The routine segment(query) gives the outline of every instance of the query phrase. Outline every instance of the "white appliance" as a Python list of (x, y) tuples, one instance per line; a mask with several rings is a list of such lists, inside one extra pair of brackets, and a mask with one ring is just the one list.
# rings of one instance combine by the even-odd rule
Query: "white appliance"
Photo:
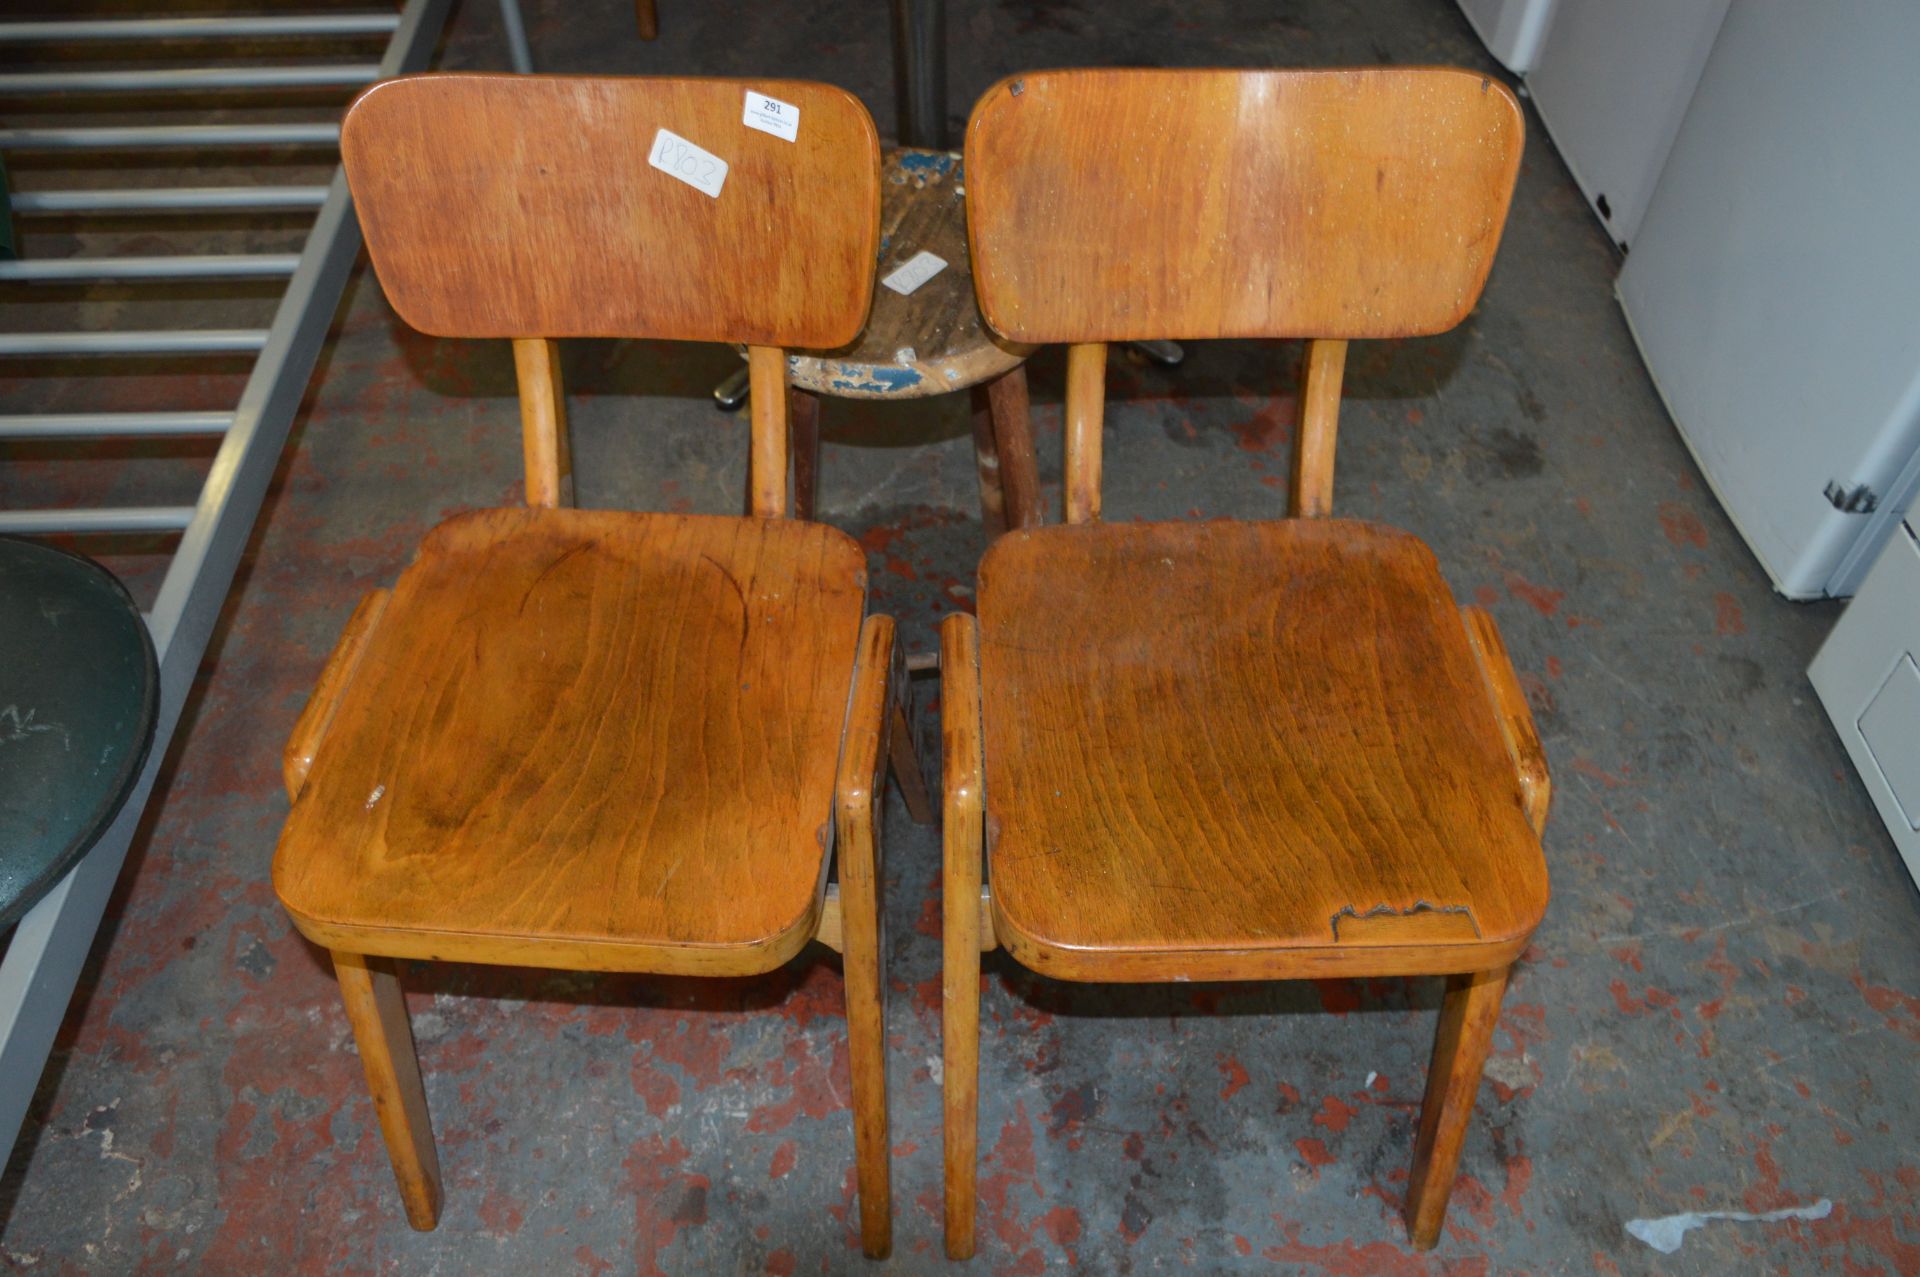
[(1676, 423), (1721, 501), (1782, 593), (1794, 598), (1850, 595), (1911, 503), (1920, 479), (1920, 73), (1920, 5), (1910, 0), (1854, 0), (1839, 8), (1797, 0), (1742, 0), (1728, 9), (1617, 283), (1618, 295), (1648, 368)]
[(1557, 0), (1525, 79), (1536, 108), (1556, 146), (1613, 241), (1625, 251), (1633, 243), (1649, 199), (1681, 124), (1731, 0)]
[(1911, 874), (1920, 882), (1920, 544), (1910, 523), (1900, 523), (1860, 585), (1857, 593), (1810, 667), (1808, 674)]
[(1494, 57), (1515, 74), (1524, 74), (1532, 67), (1554, 12), (1556, 0), (1459, 0), (1460, 8)]

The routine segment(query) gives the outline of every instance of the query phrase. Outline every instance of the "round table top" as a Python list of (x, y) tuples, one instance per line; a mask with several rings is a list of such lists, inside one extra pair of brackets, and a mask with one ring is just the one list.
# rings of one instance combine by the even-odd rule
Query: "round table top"
[[(1024, 362), (1033, 348), (1003, 341), (988, 330), (975, 302), (967, 243), (962, 156), (953, 152), (895, 148), (886, 154), (882, 174), (882, 218), (879, 262), (872, 310), (863, 333), (850, 345), (833, 351), (789, 354), (789, 380), (795, 387), (825, 396), (876, 399), (918, 398), (965, 389), (1001, 376)], [(949, 264), (906, 296), (878, 282), (925, 250)]]
[(33, 542), (0, 537), (0, 933), (26, 913), (96, 841), (118, 813), (139, 774), (152, 739), (158, 707), (158, 673), (148, 629), (121, 583), (93, 561)]

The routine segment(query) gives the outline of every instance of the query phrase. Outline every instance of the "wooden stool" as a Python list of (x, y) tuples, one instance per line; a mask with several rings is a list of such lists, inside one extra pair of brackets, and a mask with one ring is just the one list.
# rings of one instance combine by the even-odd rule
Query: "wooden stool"
[(913, 399), (966, 390), (971, 392), (983, 521), (990, 536), (1042, 522), (1024, 362), (1034, 348), (1004, 341), (986, 329), (975, 301), (966, 232), (965, 191), (959, 153), (898, 148), (886, 153), (882, 175), (882, 219), (878, 279), (883, 279), (925, 250), (949, 264), (907, 296), (877, 283), (867, 325), (855, 342), (835, 350), (788, 354), (788, 378), (793, 391), (790, 419), (796, 516), (813, 519), (817, 494), (819, 396), (877, 400)]

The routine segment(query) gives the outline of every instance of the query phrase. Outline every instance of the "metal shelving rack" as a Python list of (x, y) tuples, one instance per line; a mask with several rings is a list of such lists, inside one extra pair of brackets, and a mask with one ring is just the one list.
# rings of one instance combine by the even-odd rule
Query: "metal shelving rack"
[[(119, 817), (83, 861), (20, 921), (0, 961), (0, 1159), (12, 1148), (185, 702), (362, 241), (344, 178), (337, 166), (329, 186), (228, 186), (26, 192), (12, 198), (19, 216), (317, 210), (300, 254), (94, 258), (0, 262), (1, 282), (286, 277), (287, 284), (272, 321), (265, 329), (0, 333), (0, 357), (255, 354), (251, 373), (233, 411), (0, 415), (0, 438), (37, 440), (204, 435), (222, 439), (194, 505), (0, 511), (0, 532), (30, 535), (113, 532), (179, 534), (148, 620), (161, 666), (161, 698), (155, 744)], [(0, 49), (116, 41), (387, 37), (378, 63), (297, 66), (221, 65), (130, 70), (55, 70), (0, 73), (0, 95), (191, 91), (206, 89), (348, 87), (427, 66), (453, 0), (409, 0), (396, 12), (0, 22)], [(170, 126), (0, 129), (0, 151), (55, 149), (117, 152), (161, 148), (337, 144), (338, 124), (217, 124)]]

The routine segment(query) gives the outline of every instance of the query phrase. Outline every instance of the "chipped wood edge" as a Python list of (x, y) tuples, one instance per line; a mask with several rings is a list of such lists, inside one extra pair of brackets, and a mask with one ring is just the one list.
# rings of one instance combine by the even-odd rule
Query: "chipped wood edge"
[(1461, 608), (1469, 644), (1481, 671), (1505, 746), (1515, 766), (1527, 818), (1537, 838), (1543, 833), (1551, 800), (1551, 780), (1545, 752), (1506, 648), (1491, 614), (1481, 607), (1470, 605)]

